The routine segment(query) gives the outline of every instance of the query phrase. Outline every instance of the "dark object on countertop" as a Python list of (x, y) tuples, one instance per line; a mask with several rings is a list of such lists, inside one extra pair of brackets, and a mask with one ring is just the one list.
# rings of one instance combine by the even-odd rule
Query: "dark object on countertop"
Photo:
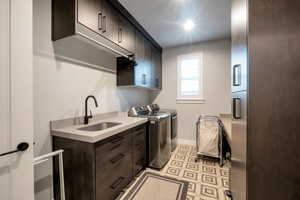
[(84, 120), (84, 124), (88, 124), (89, 123), (89, 119), (93, 117), (92, 114), (91, 110), (90, 113), (90, 115), (88, 115), (88, 110), (87, 112), (88, 108), (88, 99), (90, 98), (94, 99), (95, 105), (97, 108), (98, 106), (98, 104), (96, 99), (93, 95), (89, 95), (85, 100), (85, 113)]

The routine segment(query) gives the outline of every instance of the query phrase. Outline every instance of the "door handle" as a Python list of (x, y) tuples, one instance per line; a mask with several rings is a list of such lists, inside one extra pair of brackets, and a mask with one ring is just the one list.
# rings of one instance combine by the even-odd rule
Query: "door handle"
[(233, 118), (236, 119), (240, 119), (242, 118), (241, 113), (241, 99), (239, 98), (233, 98)]
[(11, 151), (0, 154), (0, 157), (11, 154), (19, 152), (23, 152), (27, 150), (29, 146), (29, 144), (25, 142), (23, 142), (19, 144), (18, 145), (16, 149), (16, 150)]

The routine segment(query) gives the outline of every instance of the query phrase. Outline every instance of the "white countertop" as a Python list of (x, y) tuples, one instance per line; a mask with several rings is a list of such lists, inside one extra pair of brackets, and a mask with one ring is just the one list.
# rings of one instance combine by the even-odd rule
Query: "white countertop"
[[(79, 125), (69, 126), (62, 128), (55, 128), (51, 130), (51, 135), (54, 136), (62, 137), (70, 139), (82, 141), (84, 142), (95, 143), (102, 140), (119, 133), (129, 129), (147, 122), (147, 118), (128, 117), (126, 113), (117, 113), (117, 112), (113, 115), (107, 116), (100, 119), (95, 120), (91, 121), (92, 122), (87, 125)], [(113, 127), (98, 131), (85, 131), (79, 130), (77, 129), (87, 126), (89, 126), (100, 123), (102, 122), (109, 122), (122, 123), (119, 125), (117, 125)]]

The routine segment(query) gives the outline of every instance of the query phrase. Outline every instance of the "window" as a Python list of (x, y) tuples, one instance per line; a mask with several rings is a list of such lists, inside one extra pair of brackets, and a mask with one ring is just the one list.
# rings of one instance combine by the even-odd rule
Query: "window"
[(182, 55), (178, 57), (178, 74), (177, 81), (178, 79), (177, 90), (177, 102), (180, 103), (202, 103), (204, 102), (203, 95), (203, 68), (202, 53), (198, 53), (194, 54)]

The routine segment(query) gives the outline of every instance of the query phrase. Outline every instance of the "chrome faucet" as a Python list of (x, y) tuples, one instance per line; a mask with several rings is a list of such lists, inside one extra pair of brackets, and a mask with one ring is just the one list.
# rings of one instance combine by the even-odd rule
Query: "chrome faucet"
[(97, 101), (95, 97), (91, 95), (90, 95), (86, 97), (85, 102), (85, 113), (84, 120), (84, 124), (88, 124), (89, 123), (89, 119), (93, 117), (92, 114), (91, 110), (90, 112), (90, 115), (88, 115), (88, 102), (89, 98), (92, 98), (94, 101), (96, 107), (98, 107), (98, 105)]

